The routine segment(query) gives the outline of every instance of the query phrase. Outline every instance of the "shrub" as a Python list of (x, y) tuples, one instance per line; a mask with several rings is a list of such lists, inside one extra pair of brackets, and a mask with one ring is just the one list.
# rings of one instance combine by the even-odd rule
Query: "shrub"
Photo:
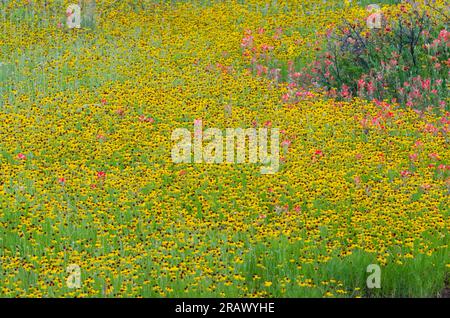
[(331, 96), (347, 99), (357, 96), (373, 100), (386, 100), (419, 110), (432, 107), (445, 110), (448, 96), (448, 78), (450, 62), (450, 34), (447, 30), (448, 19), (444, 13), (437, 19), (430, 14), (429, 10), (434, 9), (432, 5), (422, 6), (407, 4), (403, 4), (389, 11), (376, 13), (381, 22), (373, 28), (373, 21), (346, 21), (337, 28), (327, 33), (326, 40), (326, 50), (316, 61), (311, 69), (313, 75), (311, 83), (324, 88)]
[[(347, 100), (357, 96), (365, 99), (399, 104), (421, 112), (426, 109), (448, 110), (448, 79), (450, 63), (450, 33), (448, 29), (448, 17), (444, 9), (425, 2), (420, 5), (411, 2), (388, 7), (382, 10), (370, 4), (366, 19), (343, 22), (333, 29), (327, 31), (322, 39), (324, 48), (311, 65), (300, 69), (295, 61), (284, 63), (276, 58), (274, 46), (266, 43), (269, 39), (260, 39), (260, 31), (253, 33), (247, 30), (242, 42), (243, 55), (249, 62), (249, 71), (258, 76), (266, 77), (273, 83), (277, 85), (281, 82), (287, 81), (287, 91), (282, 97), (283, 101), (290, 104), (316, 96), (319, 91), (331, 97)], [(281, 30), (276, 30), (273, 37), (279, 39)]]

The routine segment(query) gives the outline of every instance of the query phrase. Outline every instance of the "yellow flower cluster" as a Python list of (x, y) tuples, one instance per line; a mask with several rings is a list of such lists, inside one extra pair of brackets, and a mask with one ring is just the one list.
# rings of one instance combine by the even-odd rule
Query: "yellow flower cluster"
[[(4, 1), (0, 18), (0, 85), (0, 296), (14, 297), (239, 296), (360, 296), (365, 286), (356, 286), (339, 276), (357, 255), (372, 255), (374, 264), (404, 268), (417, 258), (426, 264), (448, 258), (448, 210), (449, 182), (448, 116), (429, 114), (421, 118), (411, 110), (393, 108), (388, 111), (366, 101), (340, 102), (318, 97), (290, 106), (280, 100), (285, 90), (246, 72), (241, 43), (246, 30), (266, 29), (257, 40), (276, 47), (275, 55), (282, 61), (301, 56), (305, 61), (313, 59), (316, 36), (341, 20), (364, 17), (365, 8), (337, 1), (220, 1), (216, 2), (98, 1), (95, 28), (66, 29), (65, 8), (73, 1)], [(269, 121), (290, 144), (282, 153), (282, 169), (275, 175), (261, 175), (255, 164), (174, 164), (171, 159), (171, 131), (181, 127), (192, 129), (194, 119), (202, 118), (204, 127), (235, 128), (261, 127)], [(81, 268), (81, 288), (67, 287), (67, 265), (76, 264)], [(347, 269), (365, 274), (367, 262), (364, 267)], [(446, 264), (434, 263), (441, 270)], [(280, 27), (281, 38), (274, 37)]]

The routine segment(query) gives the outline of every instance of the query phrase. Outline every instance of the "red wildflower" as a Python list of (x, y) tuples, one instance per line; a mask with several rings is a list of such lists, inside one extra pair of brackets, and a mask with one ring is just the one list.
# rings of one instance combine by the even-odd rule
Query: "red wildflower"
[(100, 172), (97, 172), (97, 177), (98, 179), (102, 179), (106, 177), (106, 172), (102, 171), (98, 171)]

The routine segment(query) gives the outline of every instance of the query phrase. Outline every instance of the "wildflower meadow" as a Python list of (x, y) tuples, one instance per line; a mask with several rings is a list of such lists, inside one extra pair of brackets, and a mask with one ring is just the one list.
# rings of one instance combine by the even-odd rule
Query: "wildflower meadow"
[(449, 86), (450, 52), (449, 5), (447, 1), (342, 0), (171, 0), (0, 0), (0, 297), (289, 297), (443, 297), (448, 294), (450, 275), (449, 231), (450, 159), (450, 104)]

